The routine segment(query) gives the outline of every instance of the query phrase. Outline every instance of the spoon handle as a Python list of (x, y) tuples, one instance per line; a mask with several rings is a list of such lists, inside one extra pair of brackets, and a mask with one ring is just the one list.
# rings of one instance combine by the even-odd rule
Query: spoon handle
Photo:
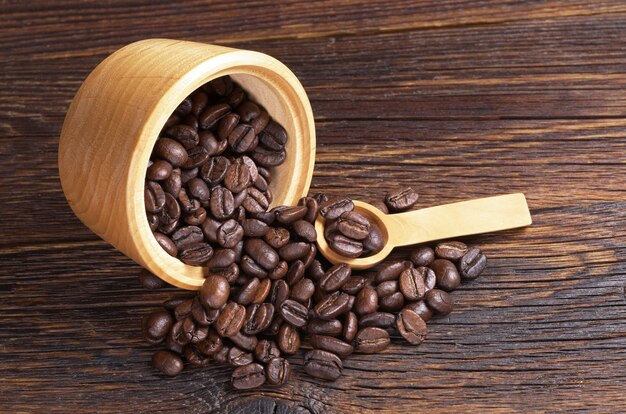
[(397, 214), (385, 215), (385, 222), (389, 235), (389, 242), (395, 246), (404, 246), (438, 240), (517, 228), (530, 225), (532, 221), (524, 194), (523, 193), (512, 194), (490, 197), (460, 202)]

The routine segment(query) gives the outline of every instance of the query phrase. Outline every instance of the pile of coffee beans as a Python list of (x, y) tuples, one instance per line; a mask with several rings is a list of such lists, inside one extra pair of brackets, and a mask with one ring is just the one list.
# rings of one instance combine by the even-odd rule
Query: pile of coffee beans
[(207, 266), (211, 268), (226, 268), (241, 258), (244, 234), (260, 238), (268, 217), (267, 209), (272, 200), (269, 184), (272, 178), (270, 168), (283, 163), (286, 157), (287, 134), (284, 128), (274, 121), (261, 106), (249, 99), (242, 88), (226, 76), (211, 81), (194, 92), (180, 104), (166, 122), (156, 143), (147, 170), (144, 197), (148, 221), (156, 239), (166, 252), (190, 265)]
[[(331, 249), (345, 257), (354, 258), (372, 255), (382, 250), (385, 242), (381, 231), (378, 225), (365, 215), (354, 211), (354, 204), (349, 197), (336, 197), (329, 200), (322, 200), (319, 213), (325, 219), (324, 226), (324, 236)], [(419, 197), (414, 189), (407, 187), (386, 194), (384, 201), (374, 200), (369, 203), (385, 213), (396, 213), (408, 210), (416, 203)]]

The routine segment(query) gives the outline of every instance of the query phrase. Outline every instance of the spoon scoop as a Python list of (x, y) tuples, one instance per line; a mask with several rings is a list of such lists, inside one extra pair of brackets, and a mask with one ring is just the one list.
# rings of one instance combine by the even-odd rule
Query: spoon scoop
[(532, 221), (524, 194), (518, 193), (471, 200), (438, 206), (396, 214), (385, 214), (372, 205), (359, 201), (353, 201), (355, 206), (354, 210), (366, 216), (381, 229), (385, 243), (384, 249), (374, 255), (356, 258), (345, 257), (331, 249), (324, 236), (325, 219), (320, 216), (316, 219), (317, 243), (320, 252), (333, 264), (346, 263), (354, 269), (365, 269), (373, 267), (387, 257), (394, 247), (404, 246), (451, 238), (492, 232), (528, 226)]

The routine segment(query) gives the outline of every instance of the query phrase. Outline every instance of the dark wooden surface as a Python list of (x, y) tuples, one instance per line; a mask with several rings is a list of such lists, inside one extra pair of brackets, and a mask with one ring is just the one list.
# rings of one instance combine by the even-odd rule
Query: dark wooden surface
[[(618, 412), (626, 410), (626, 6), (623, 1), (386, 1), (254, 2), (88, 1), (13, 1), (0, 2), (0, 405), (0, 412), (411, 412), (431, 410), (453, 412), (580, 410)], [(129, 42), (150, 37), (181, 38), (263, 51), (280, 59), (296, 73), (309, 93), (317, 121), (318, 153), (312, 189), (367, 198), (383, 196), (386, 186), (411, 185), (419, 189), (421, 207), (516, 191), (526, 193), (536, 223), (527, 229), (467, 239), (484, 247), (491, 264), (484, 277), (457, 290), (454, 314), (431, 322), (428, 340), (416, 349), (395, 338), (389, 350), (377, 356), (354, 355), (345, 361), (345, 374), (337, 383), (321, 383), (301, 374), (302, 356), (294, 357), (295, 378), (287, 387), (235, 393), (228, 384), (229, 369), (219, 367), (188, 371), (175, 379), (162, 379), (148, 366), (152, 348), (141, 340), (138, 319), (162, 300), (182, 293), (174, 289), (152, 293), (139, 287), (136, 276), (140, 268), (87, 230), (71, 213), (60, 189), (56, 162), (59, 131), (70, 100), (87, 74), (107, 55)]]

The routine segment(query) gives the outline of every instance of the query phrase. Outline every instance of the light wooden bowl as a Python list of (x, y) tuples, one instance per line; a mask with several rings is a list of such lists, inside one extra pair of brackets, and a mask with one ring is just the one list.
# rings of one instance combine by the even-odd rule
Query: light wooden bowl
[(228, 74), (244, 88), (253, 99), (264, 106), (271, 116), (287, 130), (289, 138), (285, 163), (275, 168), (271, 189), (274, 196), (273, 205), (294, 204), (308, 192), (315, 160), (315, 135), (313, 114), (305, 91), (293, 73), (276, 59), (261, 53), (199, 43), (164, 39), (148, 39), (131, 44), (115, 52), (96, 67), (81, 86), (71, 104), (62, 129), (59, 150), (59, 170), (62, 187), (70, 206), (81, 221), (93, 231), (133, 260), (168, 282), (181, 288), (198, 289), (203, 283), (206, 269), (187, 265), (166, 253), (156, 241), (149, 227), (144, 207), (144, 183), (149, 157), (162, 126), (181, 101), (193, 91), (209, 80)]

